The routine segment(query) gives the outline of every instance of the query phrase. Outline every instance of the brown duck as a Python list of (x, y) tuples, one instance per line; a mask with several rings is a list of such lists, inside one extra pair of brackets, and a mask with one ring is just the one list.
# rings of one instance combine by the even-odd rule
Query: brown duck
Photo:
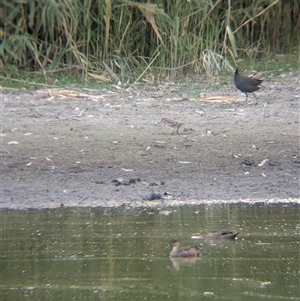
[(221, 239), (234, 240), (239, 233), (240, 232), (236, 232), (236, 233), (226, 230), (221, 230), (217, 231), (213, 231), (205, 235), (204, 237), (208, 239)]
[(169, 256), (172, 257), (199, 257), (201, 254), (202, 249), (198, 246), (191, 247), (187, 247), (179, 248), (179, 243), (176, 239), (172, 239), (170, 242), (169, 247), (172, 247), (172, 250)]
[(248, 93), (252, 93), (256, 100), (257, 100), (256, 95), (255, 97), (254, 91), (255, 91), (259, 90), (263, 81), (263, 80), (258, 77), (248, 77), (240, 75), (239, 74), (237, 66), (235, 69), (234, 78), (234, 82), (237, 89), (246, 94), (246, 101), (247, 103)]

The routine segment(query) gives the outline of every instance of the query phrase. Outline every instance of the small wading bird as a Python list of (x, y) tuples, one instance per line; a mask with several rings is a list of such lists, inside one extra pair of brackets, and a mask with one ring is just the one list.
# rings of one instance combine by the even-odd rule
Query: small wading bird
[(260, 76), (248, 77), (239, 75), (238, 70), (237, 66), (235, 69), (234, 78), (234, 82), (237, 89), (246, 94), (246, 101), (247, 103), (248, 93), (252, 93), (254, 96), (256, 101), (258, 100), (253, 92), (259, 90), (261, 86), (260, 86), (263, 81), (263, 80), (258, 77)]
[(213, 231), (209, 233), (204, 236), (207, 239), (223, 239), (234, 240), (239, 233), (240, 232), (236, 232), (236, 233), (226, 230), (222, 230), (218, 231)]
[(172, 135), (173, 133), (174, 135), (175, 128), (177, 129), (176, 132), (179, 136), (180, 135), (178, 131), (180, 127), (184, 125), (184, 123), (179, 122), (172, 120), (168, 118), (162, 118), (161, 121), (156, 124), (156, 126), (160, 124), (161, 123), (168, 127), (173, 129)]
[(172, 250), (169, 256), (170, 257), (199, 257), (201, 254), (202, 249), (198, 246), (191, 247), (187, 247), (179, 248), (179, 243), (176, 239), (172, 239), (170, 242), (168, 247), (172, 247)]

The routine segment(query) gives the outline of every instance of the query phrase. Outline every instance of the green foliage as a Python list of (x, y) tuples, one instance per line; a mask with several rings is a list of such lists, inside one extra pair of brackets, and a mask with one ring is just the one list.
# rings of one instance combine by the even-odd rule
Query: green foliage
[(0, 53), (0, 67), (7, 77), (15, 77), (5, 66), (13, 66), (18, 70), (23, 69), (41, 73), (46, 80), (50, 72), (63, 72), (79, 77), (86, 82), (91, 79), (105, 82), (134, 81), (150, 74), (174, 77), (189, 74), (205, 72), (207, 76), (213, 76), (236, 64), (236, 59), (248, 59), (252, 65), (266, 57), (270, 60), (277, 53), (286, 53), (300, 57), (300, 24), (299, 19), (300, 9), (298, 0), (283, 1), (279, 0), (245, 0), (241, 1), (221, 0), (184, 1), (180, 0), (156, 0), (144, 2), (124, 0), (29, 0), (17, 1), (3, 0), (0, 6), (0, 32), (3, 31), (3, 44)]

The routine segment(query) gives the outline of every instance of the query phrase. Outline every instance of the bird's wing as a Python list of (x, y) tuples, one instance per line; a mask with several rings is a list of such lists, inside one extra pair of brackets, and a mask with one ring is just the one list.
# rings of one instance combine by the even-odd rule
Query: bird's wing
[(249, 77), (243, 77), (243, 81), (248, 84), (252, 86), (258, 86), (263, 80), (258, 79)]

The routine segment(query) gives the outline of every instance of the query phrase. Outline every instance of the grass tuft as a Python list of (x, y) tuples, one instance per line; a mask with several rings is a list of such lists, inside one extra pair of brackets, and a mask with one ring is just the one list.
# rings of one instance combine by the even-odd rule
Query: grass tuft
[(248, 60), (251, 67), (265, 60), (265, 69), (272, 65), (278, 54), (285, 54), (296, 58), (295, 68), (300, 66), (300, 8), (297, 0), (286, 1), (276, 0), (244, 0), (240, 1), (222, 0), (213, 1), (209, 0), (195, 1), (169, 0), (156, 0), (155, 3), (124, 0), (88, 0), (84, 1), (76, 0), (31, 0), (12, 2), (8, 0), (3, 0), (0, 9), (0, 67), (4, 74), (4, 78), (12, 78), (18, 76), (18, 72), (38, 72), (46, 84), (55, 72), (66, 72), (65, 76), (76, 77), (79, 81), (86, 82), (93, 80), (101, 82), (136, 82), (149, 75), (174, 79), (178, 77), (204, 73), (210, 77), (217, 76), (224, 70), (230, 69), (240, 60)]

